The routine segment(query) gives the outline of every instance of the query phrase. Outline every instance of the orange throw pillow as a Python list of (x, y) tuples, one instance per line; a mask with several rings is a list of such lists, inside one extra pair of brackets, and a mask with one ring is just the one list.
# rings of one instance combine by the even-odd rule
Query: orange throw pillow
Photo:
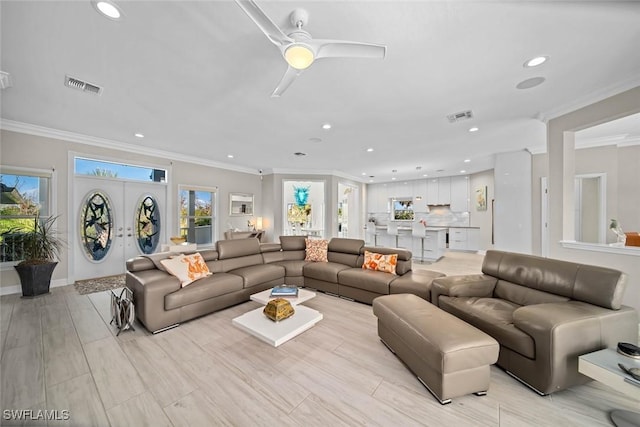
[(390, 273), (396, 275), (396, 270), (398, 254), (391, 254), (385, 255), (378, 253), (367, 251), (365, 251), (364, 262), (361, 268), (366, 269)]
[(324, 262), (328, 262), (327, 254), (328, 250), (328, 240), (305, 239), (306, 247), (306, 254), (305, 261)]
[(190, 255), (180, 255), (167, 259), (161, 260), (162, 265), (166, 268), (168, 272), (176, 277), (180, 280), (182, 287), (186, 286), (198, 279), (206, 277), (212, 274), (200, 253), (195, 253)]

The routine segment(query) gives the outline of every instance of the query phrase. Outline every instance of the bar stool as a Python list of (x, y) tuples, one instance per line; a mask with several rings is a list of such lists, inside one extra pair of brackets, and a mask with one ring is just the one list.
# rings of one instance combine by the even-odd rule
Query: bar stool
[(376, 224), (373, 222), (367, 222), (365, 226), (365, 232), (369, 237), (368, 239), (370, 243), (372, 238), (373, 240), (373, 246), (378, 246), (377, 243), (377, 239), (378, 233), (376, 228)]
[(424, 225), (419, 222), (415, 222), (413, 223), (412, 224), (412, 236), (416, 238), (420, 238), (421, 242), (421, 250), (420, 263), (424, 263), (424, 240), (426, 236), (425, 235), (425, 229)]
[(395, 236), (395, 247), (397, 248), (399, 245), (399, 238), (398, 223), (394, 221), (389, 221), (387, 227), (387, 234)]

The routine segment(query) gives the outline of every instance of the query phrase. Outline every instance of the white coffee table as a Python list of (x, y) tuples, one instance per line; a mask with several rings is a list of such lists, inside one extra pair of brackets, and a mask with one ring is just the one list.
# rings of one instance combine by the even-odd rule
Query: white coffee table
[[(298, 289), (298, 297), (283, 297), (293, 306), (295, 306), (311, 299), (315, 297), (317, 293), (304, 289)], [(265, 305), (271, 300), (278, 297), (271, 296), (271, 289), (269, 289), (252, 295), (251, 294), (250, 299)]]
[(275, 322), (266, 317), (263, 312), (264, 307), (258, 308), (233, 319), (232, 322), (235, 326), (271, 345), (277, 347), (312, 327), (321, 320), (324, 316), (319, 312), (306, 306), (298, 305), (295, 308), (295, 312), (291, 317)]
[[(618, 367), (618, 363), (621, 363), (628, 368), (635, 367), (640, 368), (640, 360), (631, 358), (618, 353), (615, 349), (609, 348), (583, 355), (579, 357), (578, 371), (583, 374), (607, 385), (618, 391), (622, 392), (640, 400), (640, 384), (631, 377), (625, 373)], [(611, 420), (615, 425), (620, 427), (627, 426), (640, 426), (640, 413), (622, 410), (613, 410), (610, 414)]]

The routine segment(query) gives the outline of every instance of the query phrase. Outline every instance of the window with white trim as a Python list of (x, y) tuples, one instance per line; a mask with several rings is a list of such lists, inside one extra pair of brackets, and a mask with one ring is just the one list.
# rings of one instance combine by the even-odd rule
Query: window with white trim
[(1, 166), (0, 171), (0, 263), (14, 263), (23, 260), (22, 236), (25, 232), (32, 231), (34, 227), (36, 218), (43, 220), (53, 215), (53, 196), (52, 198), (54, 172), (50, 170), (43, 170)]
[(196, 187), (186, 186), (179, 186), (179, 216), (180, 236), (186, 238), (187, 242), (205, 246), (211, 245), (217, 240), (216, 231), (216, 218), (217, 188)]

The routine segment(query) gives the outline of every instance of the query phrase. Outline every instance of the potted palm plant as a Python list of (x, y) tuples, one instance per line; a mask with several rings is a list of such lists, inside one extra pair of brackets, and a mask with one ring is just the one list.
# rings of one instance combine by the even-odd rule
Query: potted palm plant
[(20, 241), (23, 253), (23, 260), (14, 267), (19, 275), (22, 289), (23, 297), (31, 297), (48, 293), (50, 288), (51, 277), (59, 259), (60, 252), (66, 243), (58, 234), (54, 227), (55, 222), (59, 216), (53, 216), (41, 221), (37, 216), (34, 220), (34, 225), (32, 229), (20, 233)]

